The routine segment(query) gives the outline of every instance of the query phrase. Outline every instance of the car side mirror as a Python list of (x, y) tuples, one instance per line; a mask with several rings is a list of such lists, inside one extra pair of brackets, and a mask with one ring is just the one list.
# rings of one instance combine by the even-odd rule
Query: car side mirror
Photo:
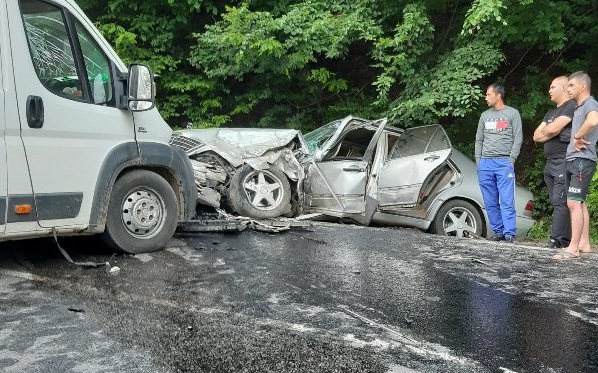
[(155, 99), (154, 78), (152, 70), (148, 66), (140, 64), (131, 64), (129, 68), (128, 79), (128, 87), (127, 98), (129, 111), (146, 111), (155, 107)]
[(321, 149), (317, 149), (314, 155), (314, 161), (319, 162), (323, 160), (324, 154), (322, 150)]

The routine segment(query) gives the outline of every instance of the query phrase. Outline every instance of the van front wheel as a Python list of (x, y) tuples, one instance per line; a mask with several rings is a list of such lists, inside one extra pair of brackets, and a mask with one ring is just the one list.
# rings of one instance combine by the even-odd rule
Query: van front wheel
[(175, 193), (167, 181), (156, 173), (144, 170), (136, 170), (127, 173), (118, 178), (112, 191), (108, 208), (106, 223), (106, 229), (102, 237), (105, 242), (114, 249), (120, 250), (133, 254), (145, 253), (155, 251), (164, 247), (172, 237), (176, 229), (178, 221), (178, 205)]

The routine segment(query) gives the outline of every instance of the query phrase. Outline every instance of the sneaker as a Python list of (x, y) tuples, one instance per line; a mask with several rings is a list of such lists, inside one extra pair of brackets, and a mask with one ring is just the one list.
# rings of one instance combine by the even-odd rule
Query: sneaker
[(545, 247), (547, 248), (554, 249), (559, 249), (563, 247), (559, 244), (560, 243), (554, 240), (552, 238), (546, 245)]
[(501, 235), (494, 234), (488, 238), (488, 240), (493, 241), (504, 241), (505, 239), (505, 237)]
[(504, 241), (510, 243), (514, 243), (516, 239), (516, 237), (515, 236), (507, 235), (504, 237)]

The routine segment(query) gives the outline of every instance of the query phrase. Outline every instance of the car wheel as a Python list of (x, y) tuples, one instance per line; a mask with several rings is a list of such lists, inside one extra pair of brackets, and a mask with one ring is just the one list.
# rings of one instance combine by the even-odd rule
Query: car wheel
[(282, 215), (290, 211), (291, 188), (288, 180), (284, 174), (276, 168), (272, 167), (260, 170), (256, 170), (248, 165), (244, 165), (232, 176), (229, 188), (229, 194), (228, 198), (231, 208), (240, 215), (261, 219), (274, 218)]
[(167, 181), (156, 173), (144, 170), (136, 170), (127, 173), (118, 178), (111, 193), (106, 222), (106, 229), (102, 237), (105, 242), (114, 249), (119, 249), (128, 253), (137, 254), (155, 251), (164, 247), (172, 237), (176, 229), (178, 221), (178, 202), (174, 191)]
[(483, 223), (479, 212), (471, 203), (461, 200), (451, 200), (444, 204), (439, 210), (432, 224), (432, 232), (437, 234), (462, 238), (466, 238), (481, 237), (483, 230)]

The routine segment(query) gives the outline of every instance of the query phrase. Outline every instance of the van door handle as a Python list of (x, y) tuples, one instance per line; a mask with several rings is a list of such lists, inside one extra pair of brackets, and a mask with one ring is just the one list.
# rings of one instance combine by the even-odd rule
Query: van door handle
[(352, 172), (365, 172), (365, 169), (361, 167), (354, 165), (349, 167), (343, 168), (343, 171)]
[(42, 98), (38, 96), (33, 96), (31, 95), (27, 97), (26, 108), (27, 123), (30, 128), (42, 128), (44, 121), (44, 107)]

